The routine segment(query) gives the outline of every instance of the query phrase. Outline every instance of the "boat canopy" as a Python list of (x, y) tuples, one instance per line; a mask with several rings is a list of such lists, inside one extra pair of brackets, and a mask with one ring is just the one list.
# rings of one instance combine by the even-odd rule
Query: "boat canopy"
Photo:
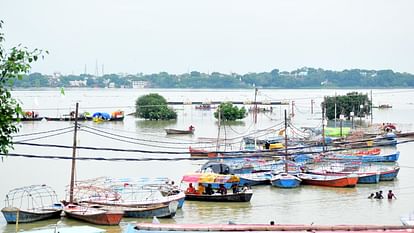
[(182, 182), (203, 183), (215, 183), (219, 184), (230, 183), (237, 183), (241, 180), (238, 176), (232, 175), (223, 175), (212, 173), (193, 173), (191, 174), (183, 175)]
[(112, 116), (108, 113), (104, 112), (97, 112), (93, 114), (92, 117), (95, 118), (101, 118), (105, 120), (109, 120), (111, 117)]

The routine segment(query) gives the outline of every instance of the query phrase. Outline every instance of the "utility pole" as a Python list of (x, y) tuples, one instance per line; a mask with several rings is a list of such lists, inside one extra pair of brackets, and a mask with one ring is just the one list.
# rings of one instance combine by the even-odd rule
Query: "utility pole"
[(253, 115), (254, 121), (254, 128), (255, 132), (254, 139), (254, 147), (256, 150), (257, 144), (256, 130), (257, 124), (257, 111), (258, 113), (257, 104), (257, 96), (258, 90), (259, 89), (255, 88), (254, 105), (254, 117)]
[(315, 100), (311, 99), (311, 113), (313, 116), (314, 110), (313, 112), (314, 101)]
[(291, 113), (292, 119), (295, 115), (294, 109), (295, 105), (295, 101), (292, 101), (292, 111)]
[(219, 142), (220, 144), (220, 136), (221, 120), (221, 113), (220, 104), (217, 109), (218, 111), (218, 133), (216, 147), (216, 151), (219, 151), (220, 146)]
[(334, 119), (335, 129), (337, 125), (337, 102), (336, 93), (335, 91), (334, 106)]
[(287, 112), (285, 108), (284, 112), (285, 128), (285, 132), (284, 130), (285, 136), (285, 171), (287, 174), (288, 170), (288, 161), (287, 163), (288, 157), (288, 145), (287, 128), (288, 124), (287, 123)]
[(373, 107), (372, 109), (373, 103), (373, 99), (372, 88), (370, 92), (370, 98), (371, 96), (370, 100), (371, 99), (370, 107), (371, 117), (371, 122), (370, 122), (372, 127), (373, 123)]
[(70, 187), (69, 196), (70, 194), (69, 203), (73, 203), (73, 197), (75, 173), (76, 159), (76, 154), (77, 140), (77, 136), (78, 118), (78, 113), (79, 103), (76, 103), (75, 116), (74, 136), (73, 137), (72, 163), (71, 172)]
[(326, 98), (325, 98), (323, 103), (322, 104), (322, 138), (323, 152), (325, 152), (325, 145), (326, 147), (325, 138), (325, 104)]

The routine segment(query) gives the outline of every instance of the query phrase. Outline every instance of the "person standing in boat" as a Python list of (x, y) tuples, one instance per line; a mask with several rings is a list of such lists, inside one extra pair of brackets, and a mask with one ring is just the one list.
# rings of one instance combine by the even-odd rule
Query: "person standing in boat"
[(189, 131), (192, 131), (190, 132), (194, 131), (194, 126), (190, 125), (189, 127)]

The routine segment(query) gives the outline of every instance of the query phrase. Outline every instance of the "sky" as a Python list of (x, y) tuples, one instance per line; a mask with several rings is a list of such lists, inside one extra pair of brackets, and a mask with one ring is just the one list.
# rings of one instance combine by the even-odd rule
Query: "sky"
[(93, 74), (110, 73), (152, 73), (165, 72), (179, 74), (193, 71), (230, 73), (267, 72), (276, 68), (282, 71), (289, 71), (303, 67), (308, 67), (338, 70), (358, 68), (363, 69), (393, 69), (394, 71), (414, 73), (414, 1), (408, 0), (35, 0), (0, 0), (0, 17), (4, 22), (3, 29), (6, 39), (5, 47), (10, 48), (20, 43), (28, 47), (48, 50), (49, 54), (41, 61), (33, 65), (32, 71), (47, 74), (58, 72), (65, 74), (79, 74), (85, 72)]

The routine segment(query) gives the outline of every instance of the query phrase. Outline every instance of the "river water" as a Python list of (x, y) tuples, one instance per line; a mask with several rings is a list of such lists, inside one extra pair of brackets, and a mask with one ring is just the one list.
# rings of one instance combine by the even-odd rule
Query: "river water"
[[(225, 223), (231, 220), (238, 223), (267, 223), (272, 220), (278, 223), (353, 224), (400, 224), (399, 217), (413, 211), (414, 186), (411, 180), (414, 176), (414, 158), (411, 154), (414, 148), (414, 143), (398, 144), (398, 149), (401, 153), (399, 162), (401, 169), (397, 181), (368, 185), (359, 185), (355, 188), (331, 188), (311, 186), (302, 186), (296, 189), (287, 190), (264, 186), (253, 187), (254, 193), (251, 203), (222, 203), (186, 202), (184, 206), (173, 219), (160, 221), (182, 223)], [(36, 110), (42, 116), (56, 117), (74, 110), (75, 103), (80, 102), (80, 112), (86, 112), (123, 110), (127, 113), (134, 112), (134, 103), (139, 96), (150, 93), (159, 93), (169, 101), (254, 101), (254, 90), (200, 90), (138, 89), (67, 89), (64, 96), (56, 88), (47, 90), (14, 91), (13, 96), (21, 101), (25, 110)], [(137, 144), (104, 137), (81, 130), (78, 136), (78, 145), (84, 146), (163, 151), (186, 151), (188, 146), (181, 143), (194, 141), (198, 138), (217, 138), (218, 127), (212, 111), (196, 110), (192, 105), (174, 106), (179, 116), (176, 121), (148, 121), (129, 116), (122, 122), (107, 122), (103, 123), (83, 122), (83, 126), (105, 131), (117, 135), (145, 139), (152, 142)], [(60, 199), (65, 199), (65, 190), (70, 178), (70, 160), (33, 159), (9, 156), (4, 158), (0, 166), (0, 198), (4, 198), (9, 189), (35, 184), (48, 184), (56, 190)], [(184, 173), (195, 171), (204, 162), (183, 160), (170, 162), (150, 161), (129, 162), (121, 161), (77, 161), (76, 178), (79, 180), (103, 176), (122, 177), (168, 177), (178, 182)], [(295, 101), (293, 123), (297, 126), (321, 126), (321, 113), (320, 104), (324, 95), (346, 94), (350, 90), (259, 90), (257, 101)], [(388, 104), (394, 106), (390, 109), (373, 109), (373, 123), (394, 122), (403, 130), (412, 130), (412, 117), (414, 113), (414, 89), (382, 89), (373, 91), (373, 105)], [(256, 129), (264, 129), (272, 126), (279, 127), (283, 119), (283, 110), (288, 109), (292, 113), (292, 105), (287, 106), (273, 106), (273, 113), (259, 114), (257, 124), (253, 123), (251, 114), (241, 122), (221, 128), (220, 137), (234, 138)], [(78, 157), (126, 157), (130, 158), (157, 157), (173, 157), (179, 155), (143, 154), (126, 152), (78, 150)], [(41, 122), (22, 122), (19, 134), (27, 134), (71, 127), (71, 122)], [(71, 156), (71, 149), (50, 148), (15, 145), (15, 150), (9, 153), (40, 155)], [(43, 138), (39, 135), (16, 137), (15, 141), (30, 139), (35, 143), (46, 143), (72, 146), (73, 133), (69, 132), (51, 137)], [(191, 124), (196, 128), (194, 136), (166, 136), (164, 128), (186, 128)], [(371, 193), (380, 190), (385, 191), (393, 189), (398, 199), (390, 201), (386, 200), (370, 200), (366, 197)], [(50, 220), (27, 224), (19, 224), (20, 230), (49, 227), (58, 221)], [(120, 226), (104, 227), (110, 232), (121, 232), (128, 222), (152, 221), (136, 219), (124, 219)], [(7, 225), (2, 215), (0, 221), (0, 232), (15, 232), (15, 225)], [(81, 225), (85, 223), (63, 219), (61, 225)], [(311, 111), (311, 100), (315, 101), (313, 115)], [(357, 90), (368, 94), (370, 90)], [(369, 123), (371, 119), (365, 119), (364, 123)], [(360, 124), (356, 118), (355, 125)]]

